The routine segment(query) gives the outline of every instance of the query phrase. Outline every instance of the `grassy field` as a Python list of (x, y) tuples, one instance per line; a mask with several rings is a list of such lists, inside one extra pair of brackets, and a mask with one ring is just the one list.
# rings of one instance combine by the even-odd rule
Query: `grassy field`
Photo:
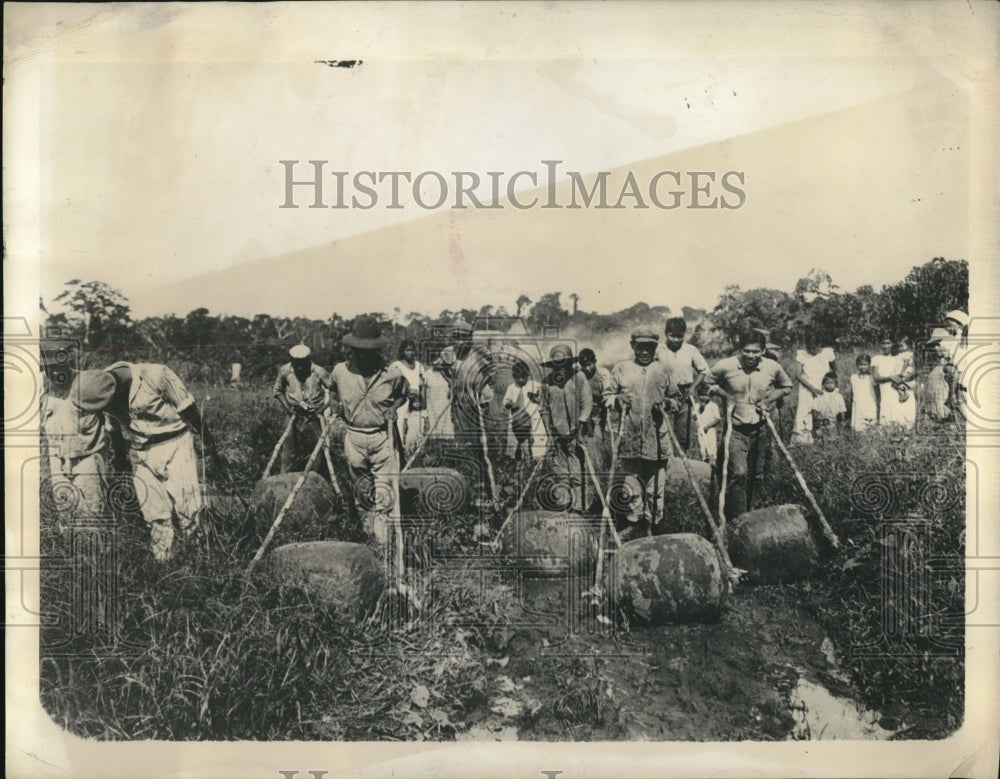
[[(230, 484), (206, 464), (208, 480), (216, 494), (231, 496), (208, 512), (207, 530), (167, 566), (154, 565), (135, 506), (123, 506), (109, 527), (69, 533), (58, 530), (54, 511), (43, 502), (41, 694), (54, 720), (72, 733), (102, 739), (450, 739), (466, 735), (488, 716), (511, 680), (501, 672), (503, 663), (531, 660), (548, 693), (520, 706), (514, 720), (523, 733), (540, 738), (628, 738), (628, 709), (614, 693), (605, 661), (566, 656), (535, 662), (542, 633), (517, 627), (524, 604), (503, 570), (485, 574), (474, 560), (436, 567), (417, 560), (427, 595), (417, 620), (387, 620), (389, 603), (360, 626), (316, 607), (302, 591), (279, 591), (264, 578), (244, 576), (255, 544), (238, 499), (247, 500), (284, 423), (266, 389), (229, 389), (191, 385), (235, 478)], [(943, 737), (962, 723), (964, 675), (964, 438), (961, 429), (933, 427), (923, 417), (914, 436), (882, 431), (863, 436), (845, 435), (828, 445), (795, 448), (795, 457), (843, 546), (814, 581), (759, 590), (770, 601), (807, 611), (829, 634), (860, 698), (907, 725), (900, 737)], [(424, 530), (440, 555), (475, 554), (472, 516), (434, 519)], [(788, 467), (777, 454), (765, 479), (764, 504), (803, 502)], [(670, 499), (671, 530), (706, 531), (696, 503)], [(710, 731), (715, 738), (780, 738), (782, 730), (734, 722)], [(429, 445), (421, 464), (447, 463), (462, 455), (446, 443)], [(495, 463), (505, 506), (515, 501), (512, 463)], [(621, 626), (587, 644), (602, 649), (630, 640)], [(344, 504), (330, 523), (356, 533), (357, 519)], [(853, 355), (838, 356), (842, 387), (853, 367)], [(700, 641), (696, 625), (676, 631)], [(794, 400), (783, 416), (787, 428), (794, 412)], [(665, 738), (699, 738), (681, 730)], [(81, 619), (80, 603), (96, 607)]]

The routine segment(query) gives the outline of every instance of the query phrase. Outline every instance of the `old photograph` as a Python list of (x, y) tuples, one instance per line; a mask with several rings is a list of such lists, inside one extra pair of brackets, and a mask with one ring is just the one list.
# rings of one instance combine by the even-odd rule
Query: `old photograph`
[(994, 3), (147, 3), (7, 4), (4, 25), (4, 318), (8, 773), (12, 776), (384, 777), (997, 776), (999, 553), (995, 451), (1000, 423), (997, 166), (1000, 161), (1000, 12)]

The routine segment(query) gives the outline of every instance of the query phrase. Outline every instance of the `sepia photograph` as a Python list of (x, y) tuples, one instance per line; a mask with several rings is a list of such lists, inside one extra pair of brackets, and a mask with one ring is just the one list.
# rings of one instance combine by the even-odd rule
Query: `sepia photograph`
[(1000, 440), (1000, 304), (997, 293), (1000, 137), (1000, 10), (995, 3), (709, 2), (699, 3), (7, 3), (4, 17), (4, 299), (7, 775), (18, 777), (612, 777), (787, 776), (997, 777), (1000, 555), (995, 448)]

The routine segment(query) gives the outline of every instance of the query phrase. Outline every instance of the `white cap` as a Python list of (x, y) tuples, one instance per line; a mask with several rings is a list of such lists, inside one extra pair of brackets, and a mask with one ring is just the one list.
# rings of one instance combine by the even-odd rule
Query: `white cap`
[(950, 334), (942, 328), (933, 328), (927, 342), (930, 344), (944, 341), (950, 338)]
[(309, 347), (304, 344), (299, 344), (294, 346), (289, 350), (289, 354), (292, 359), (300, 360), (309, 358), (311, 355), (311, 351)]
[(952, 310), (946, 314), (946, 319), (953, 320), (961, 325), (963, 328), (968, 326), (970, 319), (969, 315), (963, 311), (959, 310)]

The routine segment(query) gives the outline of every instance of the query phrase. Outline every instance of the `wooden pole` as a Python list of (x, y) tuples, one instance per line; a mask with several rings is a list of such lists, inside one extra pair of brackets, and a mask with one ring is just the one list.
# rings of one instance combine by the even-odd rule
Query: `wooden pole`
[(784, 455), (797, 479), (806, 497), (809, 501), (818, 518), (823, 535), (835, 550), (840, 548), (839, 540), (827, 521), (814, 496), (780, 436), (773, 422), (767, 413), (761, 412), (780, 450)]
[(723, 460), (720, 475), (719, 473), (720, 485), (720, 492), (718, 504), (718, 513), (720, 526), (723, 530), (726, 525), (725, 508), (726, 498), (726, 494), (728, 486), (728, 471), (733, 423), (733, 415), (735, 408), (735, 403), (728, 401), (725, 413), (727, 423), (723, 443)]
[(713, 535), (719, 553), (727, 570), (727, 574), (732, 581), (736, 581), (738, 576), (728, 554), (722, 530), (715, 522), (710, 509), (692, 472), (673, 430), (668, 428), (671, 441), (681, 460), (684, 469), (693, 488)]
[(428, 431), (423, 437), (414, 453), (409, 459), (400, 472), (401, 475), (411, 468), (417, 457), (421, 454), (432, 434), (441, 420), (451, 407), (451, 402), (449, 401), (440, 413)]
[(290, 416), (284, 430), (277, 443), (264, 470), (262, 479), (268, 477), (273, 466), (278, 456), (280, 450), (290, 434), (294, 421), (294, 416)]
[[(342, 495), (342, 491), (334, 469), (328, 446), (324, 444), (323, 453), (328, 470), (332, 487), (338, 497)], [(329, 441), (329, 425), (323, 415), (319, 416), (322, 435), (326, 437), (328, 445)]]
[(247, 569), (247, 574), (251, 571), (255, 564), (260, 560), (273, 538), (285, 515), (304, 483), (316, 458), (326, 441), (326, 432), (321, 432), (319, 439), (310, 456), (303, 472), (296, 482), (279, 512), (261, 546), (256, 553)]
[(493, 507), (495, 512), (499, 513), (500, 508), (497, 496), (497, 487), (491, 461), (488, 452), (488, 446), (485, 422), (481, 407), (478, 402), (478, 399), (475, 399), (479, 422), (480, 436), (480, 441), (489, 483)]

